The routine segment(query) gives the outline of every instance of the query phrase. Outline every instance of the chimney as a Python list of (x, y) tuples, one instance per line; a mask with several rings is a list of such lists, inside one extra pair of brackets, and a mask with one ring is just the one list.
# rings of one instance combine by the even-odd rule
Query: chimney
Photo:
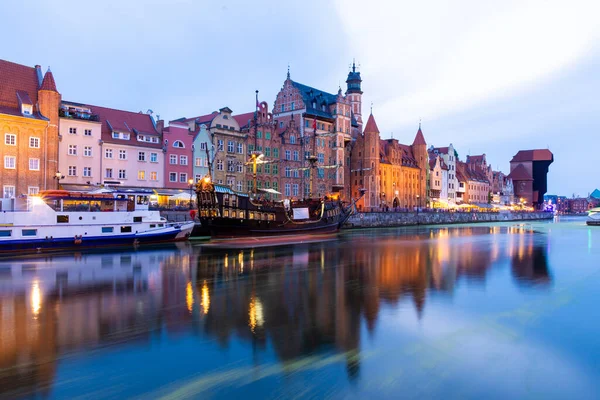
[(35, 65), (35, 68), (38, 81), (38, 88), (41, 87), (42, 81), (43, 83), (43, 76), (42, 72), (41, 67), (40, 65)]
[(164, 127), (164, 120), (161, 119), (157, 121), (156, 126), (156, 130), (161, 134), (163, 133)]

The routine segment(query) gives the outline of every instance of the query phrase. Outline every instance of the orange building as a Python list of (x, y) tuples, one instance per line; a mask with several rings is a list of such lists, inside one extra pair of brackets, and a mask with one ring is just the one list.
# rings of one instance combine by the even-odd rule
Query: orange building
[[(2, 184), (2, 197), (10, 199), (25, 194), (35, 194), (41, 190), (57, 187), (58, 168), (59, 112), (61, 97), (57, 90), (53, 75), (49, 68), (44, 76), (40, 66), (30, 67), (0, 60), (0, 126), (3, 136), (0, 146), (0, 156), (3, 161), (3, 168), (0, 168), (0, 180)], [(64, 170), (61, 176), (67, 175)]]

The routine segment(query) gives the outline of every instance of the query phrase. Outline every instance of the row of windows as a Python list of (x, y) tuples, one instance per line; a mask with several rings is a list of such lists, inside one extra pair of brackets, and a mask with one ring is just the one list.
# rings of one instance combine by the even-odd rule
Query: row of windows
[[(14, 185), (4, 185), (3, 188), (3, 198), (14, 198), (16, 193), (16, 189)], [(28, 194), (31, 195), (35, 195), (39, 193), (39, 187), (35, 186), (29, 186), (28, 189)]]
[[(173, 165), (177, 165), (178, 163), (178, 159), (177, 155), (175, 155), (171, 154), (169, 160), (169, 164)], [(179, 160), (179, 164), (182, 165), (188, 165), (188, 157), (185, 155), (180, 155)]]
[[(4, 168), (7, 169), (16, 169), (16, 156), (5, 156), (4, 159)], [(29, 158), (29, 170), (34, 171), (39, 171), (40, 169), (40, 159), (38, 158)]]
[[(182, 183), (188, 183), (187, 173), (179, 173), (179, 182)], [(175, 172), (170, 172), (169, 175), (169, 182), (177, 182), (178, 174)], [(200, 179), (198, 175), (195, 180), (199, 180)]]
[[(243, 143), (241, 142), (235, 142), (230, 140), (227, 144), (227, 152), (230, 153), (235, 153), (237, 149), (237, 154), (243, 154)], [(218, 151), (223, 151), (224, 149), (224, 141), (220, 139), (217, 140)]]
[[(73, 135), (77, 134), (77, 128), (75, 127), (69, 127), (69, 134), (73, 134)], [(84, 129), (84, 136), (92, 136), (92, 130), (90, 129)]]
[[(138, 151), (138, 161), (144, 162), (148, 161), (147, 157), (147, 153), (142, 151)], [(106, 148), (104, 155), (106, 159), (113, 159), (114, 150), (110, 148)], [(158, 162), (158, 153), (154, 152), (151, 152), (149, 158), (149, 162)], [(119, 150), (119, 160), (127, 160), (127, 150)], [(71, 151), (71, 146), (75, 146), (74, 147), (75, 154), (68, 153), (72, 155), (76, 155), (76, 145), (69, 145), (69, 151)], [(91, 148), (89, 148), (89, 153), (91, 156)]]
[[(5, 145), (12, 146), (16, 146), (17, 144), (17, 136), (16, 134), (6, 133), (5, 136)], [(32, 148), (40, 148), (40, 139), (37, 137), (32, 137), (29, 137), (29, 147)]]

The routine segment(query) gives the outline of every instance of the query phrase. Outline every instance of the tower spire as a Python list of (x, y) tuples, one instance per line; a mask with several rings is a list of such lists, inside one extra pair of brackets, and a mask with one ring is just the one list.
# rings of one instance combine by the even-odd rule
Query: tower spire
[(288, 62), (287, 71), (287, 79), (290, 79), (290, 65)]

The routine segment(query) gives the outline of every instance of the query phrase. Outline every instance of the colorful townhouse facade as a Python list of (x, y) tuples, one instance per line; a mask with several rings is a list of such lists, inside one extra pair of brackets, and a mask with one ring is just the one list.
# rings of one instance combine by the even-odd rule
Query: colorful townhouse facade
[(165, 162), (163, 175), (166, 189), (189, 189), (195, 184), (196, 180), (193, 169), (193, 165), (195, 157), (195, 132), (189, 130), (188, 123), (171, 121), (168, 126), (162, 130), (162, 137), (165, 151), (164, 158)]
[(459, 203), (463, 200), (464, 188), (460, 186), (457, 176), (456, 164), (458, 160), (458, 153), (451, 142), (448, 147), (440, 147), (436, 148), (432, 146), (430, 147), (429, 152), (436, 154), (441, 156), (445, 165), (447, 166), (448, 170), (447, 198), (450, 205), (454, 205)]
[(10, 200), (22, 195), (35, 194), (41, 190), (54, 188), (57, 180), (59, 136), (59, 110), (61, 95), (57, 90), (56, 84), (50, 67), (44, 75), (40, 66), (30, 67), (6, 61), (0, 59), (0, 129), (2, 136), (0, 144), (0, 157), (4, 165), (0, 169), (0, 180), (2, 187), (2, 198)]

